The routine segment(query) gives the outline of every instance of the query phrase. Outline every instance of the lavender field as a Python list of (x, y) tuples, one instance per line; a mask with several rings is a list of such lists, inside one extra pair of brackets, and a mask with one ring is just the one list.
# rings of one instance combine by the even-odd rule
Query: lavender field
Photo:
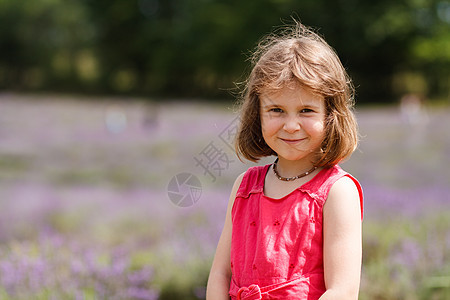
[[(213, 105), (206, 102), (187, 103), (179, 101), (154, 103), (140, 99), (88, 98), (2, 94), (0, 98), (0, 299), (204, 299), (207, 276), (223, 222), (230, 190), (235, 177), (253, 164), (240, 162), (229, 147), (236, 115), (232, 104)], [(401, 108), (395, 107), (358, 108), (357, 116), (361, 133), (361, 145), (351, 159), (341, 165), (359, 179), (364, 188), (365, 200), (363, 268), (360, 299), (450, 299), (450, 107)], [(182, 172), (198, 179), (202, 186), (182, 186), (176, 192), (169, 183)], [(178, 202), (168, 195), (192, 195), (188, 202)], [(274, 158), (268, 158), (260, 163), (270, 163)]]

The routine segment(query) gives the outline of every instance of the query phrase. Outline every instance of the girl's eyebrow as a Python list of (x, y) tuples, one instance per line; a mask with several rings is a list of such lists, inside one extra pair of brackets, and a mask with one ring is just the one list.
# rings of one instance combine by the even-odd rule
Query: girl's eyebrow
[(281, 105), (275, 103), (271, 103), (269, 104), (261, 106), (264, 108), (275, 107), (281, 107)]
[[(318, 109), (321, 107), (317, 105), (309, 103), (304, 103), (306, 104), (301, 104), (297, 107), (300, 108), (305, 108)], [(284, 106), (276, 103), (268, 103), (270, 104), (262, 105), (262, 108), (267, 109), (267, 108), (276, 107), (282, 107)]]
[(308, 103), (306, 104), (300, 106), (303, 107), (316, 109), (318, 109), (321, 107), (315, 104), (312, 104)]

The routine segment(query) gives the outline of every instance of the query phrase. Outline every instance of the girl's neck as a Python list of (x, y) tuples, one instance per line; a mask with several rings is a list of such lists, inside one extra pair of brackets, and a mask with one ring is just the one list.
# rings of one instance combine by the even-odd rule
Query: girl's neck
[(311, 161), (306, 159), (298, 160), (288, 160), (281, 158), (283, 157), (278, 157), (277, 168), (278, 173), (283, 177), (291, 177), (296, 176), (309, 170), (314, 166), (312, 162)]

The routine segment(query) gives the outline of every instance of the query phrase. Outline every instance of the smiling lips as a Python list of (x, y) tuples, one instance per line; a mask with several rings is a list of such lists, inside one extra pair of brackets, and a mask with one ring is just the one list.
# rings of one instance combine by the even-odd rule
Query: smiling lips
[(288, 144), (295, 144), (300, 142), (304, 140), (304, 138), (302, 139), (285, 139), (281, 138), (281, 140)]

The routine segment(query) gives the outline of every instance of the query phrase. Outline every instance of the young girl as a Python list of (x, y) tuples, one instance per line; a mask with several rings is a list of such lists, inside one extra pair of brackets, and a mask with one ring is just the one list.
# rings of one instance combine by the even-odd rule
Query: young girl
[(275, 163), (269, 165), (252, 167), (238, 177), (232, 189), (224, 227), (220, 238), (208, 281), (207, 296), (208, 300), (235, 299), (249, 300), (258, 299), (358, 299), (362, 251), (361, 247), (362, 189), (357, 180), (339, 167), (337, 163), (350, 156), (357, 146), (357, 127), (352, 110), (353, 100), (353, 89), (346, 72), (332, 48), (319, 36), (299, 23), (295, 27), (279, 36), (270, 36), (260, 43), (254, 57), (254, 65), (244, 92), (240, 128), (237, 135), (236, 148), (238, 155), (254, 161), (266, 156), (276, 155)]

